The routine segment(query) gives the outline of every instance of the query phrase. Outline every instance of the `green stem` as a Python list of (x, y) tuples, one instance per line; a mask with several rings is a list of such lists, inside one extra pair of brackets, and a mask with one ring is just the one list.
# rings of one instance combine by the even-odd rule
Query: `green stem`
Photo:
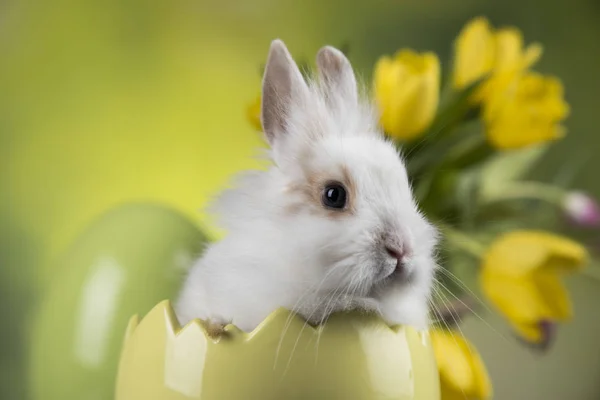
[(457, 230), (448, 226), (442, 226), (441, 228), (443, 232), (445, 240), (455, 246), (459, 248), (472, 256), (476, 258), (482, 258), (485, 248), (484, 244), (480, 242), (468, 235), (463, 232)]
[(519, 182), (505, 186), (501, 186), (500, 189), (492, 194), (488, 194), (484, 196), (484, 203), (490, 203), (529, 199), (543, 201), (560, 207), (563, 203), (566, 192), (562, 188), (555, 186), (537, 182)]

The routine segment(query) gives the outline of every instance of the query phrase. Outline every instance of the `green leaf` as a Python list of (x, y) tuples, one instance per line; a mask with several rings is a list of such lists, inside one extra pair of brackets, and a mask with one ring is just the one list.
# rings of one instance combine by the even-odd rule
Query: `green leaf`
[(425, 174), (422, 179), (417, 182), (415, 186), (415, 196), (422, 210), (429, 216), (442, 214), (447, 211), (452, 201), (452, 193), (456, 184), (457, 176), (457, 171), (449, 169), (432, 169)]
[(483, 166), (480, 172), (481, 188), (480, 192), (482, 197), (486, 197), (495, 192), (502, 189), (503, 186), (513, 181), (523, 178), (541, 158), (546, 152), (549, 146), (546, 144), (508, 152), (498, 153)]
[(449, 131), (458, 124), (465, 121), (467, 116), (471, 119), (479, 116), (478, 106), (472, 103), (471, 99), (474, 93), (485, 79), (483, 78), (473, 83), (465, 88), (460, 90), (456, 90), (448, 86), (442, 93), (437, 114), (431, 126), (425, 135), (441, 136), (445, 136), (445, 132)]
[(479, 86), (483, 80), (482, 79), (461, 90), (457, 90), (451, 87), (449, 83), (445, 84), (440, 96), (440, 101), (436, 115), (431, 125), (423, 135), (415, 140), (400, 143), (405, 153), (410, 155), (419, 152), (434, 145), (438, 142), (445, 140), (450, 136), (454, 135), (455, 130), (464, 123), (467, 123), (479, 118), (480, 112), (479, 108), (474, 104), (470, 100), (474, 92)]
[(457, 143), (449, 149), (445, 157), (444, 162), (444, 166), (460, 169), (467, 169), (479, 164), (491, 157), (496, 151), (489, 143), (483, 131), (483, 124), (479, 119), (466, 124), (461, 128), (465, 130), (465, 135), (464, 139)]
[(552, 181), (556, 185), (563, 188), (567, 188), (571, 186), (578, 176), (587, 169), (590, 163), (594, 158), (596, 154), (595, 148), (589, 147), (578, 149), (578, 156), (572, 159), (570, 159), (568, 163), (561, 165), (559, 170), (554, 177)]
[(428, 170), (435, 168), (465, 168), (488, 157), (491, 150), (482, 132), (481, 122), (478, 120), (473, 120), (462, 124), (444, 137), (432, 143), (425, 144), (420, 148), (415, 148), (411, 151), (405, 151), (406, 157), (407, 169), (410, 176), (418, 176), (423, 174)]
[(453, 146), (471, 136), (473, 136), (473, 132), (463, 129), (459, 129), (434, 142), (432, 141), (427, 142), (427, 138), (424, 139), (419, 146), (415, 146), (411, 149), (403, 149), (408, 171), (410, 176), (419, 175), (424, 171), (440, 164), (442, 160), (449, 150)]
[(467, 171), (461, 174), (457, 182), (454, 192), (454, 198), (459, 210), (460, 219), (460, 223), (463, 228), (472, 229), (474, 226), (477, 213), (477, 200), (479, 196), (479, 190), (480, 186), (477, 171)]

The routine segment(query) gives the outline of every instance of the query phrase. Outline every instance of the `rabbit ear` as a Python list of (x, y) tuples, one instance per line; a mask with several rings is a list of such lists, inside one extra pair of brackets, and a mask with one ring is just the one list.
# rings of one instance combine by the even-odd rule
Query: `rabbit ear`
[(307, 94), (308, 90), (306, 83), (301, 73), (282, 40), (276, 39), (271, 44), (263, 78), (261, 116), (263, 129), (270, 144), (277, 140), (277, 137), (285, 133), (287, 123), (290, 113), (290, 108), (295, 104), (302, 101)]
[(318, 51), (317, 58), (317, 65), (322, 82), (326, 85), (330, 98), (337, 99), (354, 103), (358, 102), (358, 90), (355, 75), (351, 65), (349, 61), (341, 51), (331, 46), (325, 46)]

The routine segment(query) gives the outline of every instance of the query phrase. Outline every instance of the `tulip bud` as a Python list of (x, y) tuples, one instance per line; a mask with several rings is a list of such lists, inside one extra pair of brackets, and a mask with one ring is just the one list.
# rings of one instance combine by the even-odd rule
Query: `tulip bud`
[(430, 332), (432, 345), (439, 371), (442, 399), (488, 399), (492, 397), (492, 387), (488, 372), (476, 348), (458, 331), (435, 329)]
[(261, 109), (261, 96), (258, 96), (254, 101), (247, 106), (246, 111), (246, 116), (251, 125), (258, 131), (262, 131), (262, 126), (260, 117)]
[(584, 269), (589, 259), (587, 249), (580, 244), (567, 238), (546, 231), (526, 231), (522, 230), (505, 233), (492, 242), (485, 254), (480, 274), (480, 282), (483, 292), (491, 302), (509, 321), (518, 335), (525, 341), (542, 349), (547, 348), (553, 337), (557, 323), (568, 321), (573, 313), (569, 294), (562, 281), (563, 275)]
[(577, 224), (583, 226), (600, 226), (600, 207), (594, 199), (582, 192), (572, 192), (567, 195), (563, 203), (563, 207), (568, 217)]
[(440, 65), (438, 57), (433, 53), (419, 54), (411, 50), (401, 50), (393, 57), (384, 57), (379, 60), (375, 68), (374, 77), (375, 96), (381, 113), (381, 123), (386, 133), (395, 138), (409, 140), (416, 138), (428, 128), (435, 117), (439, 101)]
[(561, 123), (569, 114), (569, 106), (564, 97), (563, 85), (557, 78), (528, 72), (512, 80), (508, 86), (500, 79), (492, 80), (488, 87), (490, 94), (483, 104), (483, 118), (488, 139), (493, 146), (502, 150), (512, 150), (559, 139), (564, 136), (565, 130)]

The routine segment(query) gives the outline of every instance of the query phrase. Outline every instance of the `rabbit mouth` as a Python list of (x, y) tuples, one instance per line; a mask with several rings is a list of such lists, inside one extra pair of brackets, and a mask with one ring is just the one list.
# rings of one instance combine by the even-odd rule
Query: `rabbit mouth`
[(414, 275), (414, 270), (406, 266), (391, 267), (387, 266), (383, 266), (380, 270), (381, 271), (376, 278), (369, 295), (374, 295), (391, 286), (400, 285), (409, 285), (413, 279)]

